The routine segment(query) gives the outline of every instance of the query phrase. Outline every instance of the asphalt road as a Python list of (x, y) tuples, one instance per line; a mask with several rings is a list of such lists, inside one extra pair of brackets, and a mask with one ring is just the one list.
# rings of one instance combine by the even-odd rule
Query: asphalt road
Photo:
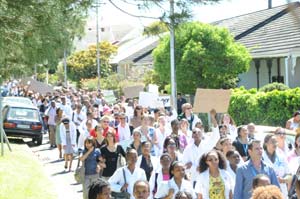
[(57, 148), (50, 149), (48, 135), (44, 134), (43, 144), (39, 146), (34, 145), (31, 141), (31, 139), (24, 139), (25, 144), (27, 144), (33, 153), (42, 164), (44, 168), (46, 175), (48, 175), (54, 186), (54, 191), (57, 193), (58, 199), (82, 199), (82, 185), (75, 182), (74, 177), (74, 171), (76, 168), (78, 159), (76, 156), (74, 160), (73, 159), (72, 170), (74, 170), (70, 172), (64, 169), (64, 160), (59, 158), (59, 153)]

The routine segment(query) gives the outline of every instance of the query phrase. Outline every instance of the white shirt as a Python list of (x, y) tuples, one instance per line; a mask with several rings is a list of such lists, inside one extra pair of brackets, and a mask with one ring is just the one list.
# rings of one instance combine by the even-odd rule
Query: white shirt
[(174, 193), (172, 198), (174, 199), (177, 192), (180, 191), (186, 191), (192, 194), (193, 198), (194, 199), (196, 198), (196, 195), (192, 186), (191, 182), (184, 179), (182, 179), (182, 183), (180, 187), (180, 189), (175, 182), (174, 178), (173, 178), (168, 181), (162, 181), (159, 183), (157, 191), (155, 195), (155, 198), (162, 198), (167, 196), (169, 191), (169, 189), (174, 189)]
[[(210, 176), (209, 173), (209, 169), (207, 169), (207, 170), (201, 173), (198, 177), (196, 184), (195, 189), (197, 193), (201, 193), (203, 199), (209, 199), (209, 180)], [(222, 169), (219, 169), (221, 178), (222, 178), (225, 188), (225, 198), (228, 199), (229, 199), (230, 191), (234, 192), (233, 191), (233, 186), (232, 182), (233, 180), (229, 174), (228, 173), (228, 172)]]
[(208, 152), (213, 149), (214, 145), (215, 146), (219, 139), (220, 138), (219, 131), (218, 127), (214, 128), (212, 128), (212, 132), (211, 135), (206, 137), (205, 140), (202, 140), (198, 147), (193, 143), (188, 145), (183, 152), (183, 163), (185, 164), (190, 162), (192, 163), (192, 167), (191, 168), (186, 170), (186, 173), (190, 175), (192, 181), (196, 181), (198, 174), (199, 176), (199, 171), (198, 173), (197, 169), (199, 165), (199, 161), (201, 157), (204, 153)]
[(77, 130), (80, 125), (82, 121), (86, 120), (86, 115), (82, 112), (81, 111), (78, 115), (77, 111), (74, 111), (72, 115), (72, 120), (76, 126), (76, 128)]
[(55, 119), (56, 113), (56, 107), (53, 107), (51, 106), (46, 110), (45, 115), (48, 116), (48, 125), (56, 125)]
[(163, 144), (167, 136), (169, 136), (171, 132), (168, 128), (164, 127), (164, 133), (161, 132), (160, 128), (157, 128), (155, 131), (156, 140), (158, 141), (158, 144), (154, 145), (154, 148), (156, 156), (160, 156), (163, 152)]
[(71, 121), (72, 118), (72, 111), (73, 113), (71, 106), (66, 104), (67, 105), (63, 105), (62, 103), (58, 106), (61, 107), (59, 108), (63, 110), (63, 114), (67, 116)]
[[(281, 177), (283, 178), (286, 175), (291, 173), (289, 169), (289, 166), (287, 161), (285, 157), (280, 154), (276, 152), (275, 162), (273, 163), (269, 158), (265, 150), (263, 152), (263, 160), (273, 168), (276, 174), (276, 176)], [(286, 183), (280, 183), (280, 188), (285, 197), (287, 198), (288, 194), (287, 185)]]
[(130, 140), (131, 138), (131, 134), (129, 126), (126, 122), (124, 128), (120, 123), (118, 126), (119, 142), (120, 142), (124, 140)]
[(135, 182), (139, 180), (147, 180), (146, 177), (144, 170), (136, 166), (132, 174), (127, 167), (127, 166), (123, 167), (122, 167), (116, 170), (114, 174), (110, 177), (108, 181), (111, 186), (112, 191), (119, 192), (120, 192), (122, 187), (125, 183), (125, 180), (123, 174), (123, 169), (125, 170), (125, 174), (126, 182), (128, 185), (127, 192), (131, 195), (131, 199), (134, 199), (133, 192), (133, 187)]

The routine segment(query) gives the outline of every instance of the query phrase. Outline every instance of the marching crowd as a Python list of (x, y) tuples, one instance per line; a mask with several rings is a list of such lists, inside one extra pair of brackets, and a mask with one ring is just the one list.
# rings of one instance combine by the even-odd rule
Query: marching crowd
[(172, 199), (176, 198), (221, 199), (295, 198), (299, 198), (300, 180), (300, 111), (295, 112), (290, 120), (286, 124), (286, 128), (295, 131), (294, 144), (288, 144), (285, 128), (278, 127), (273, 133), (265, 135), (263, 139), (258, 139), (256, 127), (253, 123), (237, 126), (229, 114), (223, 114), (220, 118), (214, 109), (210, 110), (211, 132), (205, 132), (202, 122), (192, 111), (192, 105), (179, 95), (178, 100), (178, 110), (162, 108), (152, 109), (140, 106), (137, 100), (121, 98), (115, 105), (108, 105), (99, 91), (94, 92), (67, 90), (58, 91), (43, 95), (31, 92), (21, 87), (16, 86), (9, 89), (8, 95), (29, 97), (39, 108), (49, 134), (50, 148), (57, 148), (58, 158), (64, 158), (65, 162), (64, 168), (68, 171), (72, 171), (77, 167), (73, 165), (74, 154), (79, 155), (79, 160), (84, 167), (83, 194), (83, 199), (116, 198), (140, 199), (153, 198), (161, 198)]

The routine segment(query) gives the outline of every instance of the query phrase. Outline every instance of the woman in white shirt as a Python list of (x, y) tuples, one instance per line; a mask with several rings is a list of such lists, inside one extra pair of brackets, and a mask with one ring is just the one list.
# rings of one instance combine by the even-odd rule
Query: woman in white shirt
[(226, 199), (232, 199), (233, 195), (233, 185), (231, 176), (225, 171), (226, 167), (226, 161), (224, 155), (220, 151), (214, 150), (209, 151), (211, 152), (206, 153), (201, 157), (199, 165), (200, 169), (200, 174), (197, 179), (195, 189), (198, 195), (198, 199), (209, 199), (213, 198)]
[(191, 182), (185, 179), (185, 167), (184, 163), (177, 161), (173, 162), (170, 168), (170, 175), (171, 179), (169, 181), (165, 181), (161, 182), (155, 195), (155, 198), (172, 199), (174, 199), (178, 191), (186, 191), (192, 194), (194, 199), (195, 198), (196, 198)]

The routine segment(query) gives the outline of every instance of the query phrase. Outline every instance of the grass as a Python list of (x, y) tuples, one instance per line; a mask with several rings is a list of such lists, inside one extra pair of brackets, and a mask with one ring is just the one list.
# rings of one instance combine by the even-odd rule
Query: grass
[(31, 151), (25, 146), (15, 144), (11, 144), (13, 152), (9, 152), (9, 151), (6, 145), (4, 146), (5, 152), (4, 156), (0, 156), (0, 198), (3, 199), (56, 199), (57, 197), (53, 191), (54, 187), (49, 178), (45, 174), (42, 166), (40, 162), (33, 156)]

